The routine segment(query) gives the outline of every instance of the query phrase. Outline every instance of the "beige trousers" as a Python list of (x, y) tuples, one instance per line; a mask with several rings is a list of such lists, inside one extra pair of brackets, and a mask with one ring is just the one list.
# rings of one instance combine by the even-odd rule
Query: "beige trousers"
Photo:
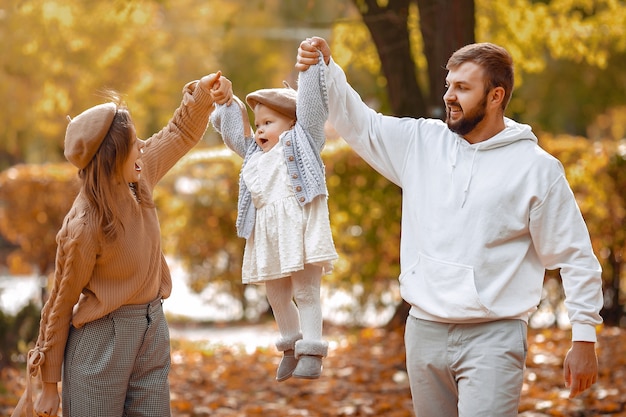
[(520, 320), (504, 320), (475, 324), (450, 324), (427, 321), (408, 316), (405, 331), (406, 361), (416, 417), (517, 417), (527, 348), (527, 324)]

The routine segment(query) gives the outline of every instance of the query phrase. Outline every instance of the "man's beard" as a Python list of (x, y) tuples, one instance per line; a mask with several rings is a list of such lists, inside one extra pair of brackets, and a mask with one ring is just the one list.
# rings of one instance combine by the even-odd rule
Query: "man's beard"
[(485, 95), (479, 104), (466, 114), (465, 113), (461, 119), (455, 122), (450, 120), (450, 111), (448, 106), (446, 106), (446, 122), (449, 129), (453, 132), (461, 136), (463, 136), (471, 132), (484, 118), (486, 114), (487, 96)]

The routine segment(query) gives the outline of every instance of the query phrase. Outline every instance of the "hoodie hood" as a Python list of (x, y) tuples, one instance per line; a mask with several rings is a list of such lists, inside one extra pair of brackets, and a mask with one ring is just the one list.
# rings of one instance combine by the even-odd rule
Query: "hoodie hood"
[(518, 123), (508, 118), (504, 118), (506, 128), (491, 138), (477, 144), (480, 150), (487, 150), (497, 148), (521, 140), (530, 140), (536, 143), (538, 142), (537, 138), (529, 125)]
[[(521, 140), (529, 140), (535, 143), (539, 142), (529, 125), (518, 123), (508, 118), (504, 118), (506, 128), (494, 136), (484, 141), (474, 144), (470, 144), (460, 136), (456, 134), (454, 149), (451, 153), (450, 158), (450, 162), (453, 169), (457, 166), (457, 160), (460, 156), (461, 147), (466, 147), (471, 149), (471, 158), (469, 174), (463, 191), (463, 197), (461, 207), (464, 206), (472, 180), (476, 155), (480, 151), (486, 151), (502, 147)], [(463, 154), (467, 154), (465, 151)]]

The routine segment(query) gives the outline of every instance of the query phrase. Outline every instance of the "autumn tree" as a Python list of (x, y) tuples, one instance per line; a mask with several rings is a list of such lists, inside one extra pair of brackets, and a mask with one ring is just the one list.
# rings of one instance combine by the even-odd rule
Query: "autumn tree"
[(0, 56), (0, 99), (7, 104), (0, 115), (0, 170), (20, 162), (34, 163), (63, 161), (62, 150), (67, 115), (74, 116), (83, 110), (103, 101), (103, 92), (110, 89), (118, 91), (127, 101), (135, 120), (138, 136), (145, 137), (164, 125), (180, 101), (182, 88), (185, 83), (217, 70), (214, 54), (220, 43), (219, 31), (221, 14), (217, 8), (227, 9), (227, 2), (188, 0), (170, 2), (150, 0), (126, 1), (32, 0), (0, 3), (0, 36), (3, 40), (3, 50)]
[[(333, 50), (342, 50), (342, 42), (359, 51), (346, 59), (336, 58), (345, 67), (354, 67), (357, 60), (367, 51), (366, 41), (376, 45), (378, 63), (370, 66), (372, 79), (385, 88), (388, 101), (388, 108), (383, 106), (383, 111), (397, 115), (443, 117), (442, 98), (447, 58), (459, 47), (475, 41), (497, 43), (507, 48), (515, 60), (518, 87), (507, 113), (522, 121), (556, 133), (583, 134), (596, 117), (614, 106), (624, 104), (624, 95), (614, 86), (626, 84), (626, 75), (622, 69), (626, 61), (626, 9), (621, 2), (610, 0), (550, 1), (517, 0), (510, 2), (447, 0), (353, 0), (371, 37), (357, 46), (354, 39), (357, 24), (339, 21), (334, 27)], [(356, 89), (365, 94), (367, 99), (373, 96), (365, 83), (356, 78), (353, 70), (348, 75), (365, 88)], [(349, 30), (341, 31), (342, 24), (350, 26)]]
[(489, 41), (506, 46), (513, 56), (516, 67), (516, 84), (519, 88), (514, 94), (507, 113), (524, 122), (553, 133), (567, 133), (577, 135), (587, 135), (587, 129), (597, 117), (613, 108), (624, 104), (624, 94), (618, 86), (626, 85), (626, 74), (622, 69), (626, 63), (626, 11), (623, 2), (611, 0), (549, 1), (516, 0), (512, 2), (494, 2), (486, 0), (477, 0), (476, 38), (480, 41)]
[[(623, 296), (622, 274), (626, 260), (626, 195), (623, 191), (626, 187), (626, 152), (619, 152), (610, 157), (607, 169), (607, 174), (610, 179), (610, 183), (615, 191), (610, 197), (612, 201), (611, 217), (607, 223), (608, 232), (612, 234), (613, 238), (608, 240), (605, 252), (607, 256), (607, 261), (605, 265), (605, 275), (607, 283), (604, 294), (605, 302), (603, 316), (607, 324), (622, 325), (626, 314), (624, 307), (626, 297)], [(622, 138), (621, 146), (626, 146)]]
[(8, 257), (8, 264), (12, 273), (31, 273), (31, 266), (35, 267), (35, 273), (45, 276), (53, 270), (56, 251), (56, 235), (78, 191), (77, 170), (69, 164), (26, 165), (18, 165), (6, 170), (0, 174), (0, 233), (10, 242), (17, 247)]
[(236, 92), (241, 95), (261, 87), (280, 86), (283, 79), (293, 83), (296, 77), (293, 66), (297, 43), (307, 36), (322, 35), (332, 41), (333, 53), (363, 97), (387, 114), (442, 116), (443, 66), (454, 49), (474, 40), (496, 42), (510, 50), (515, 60), (519, 87), (511, 102), (509, 114), (554, 132), (564, 131), (580, 134), (597, 115), (626, 102), (617, 85), (624, 85), (626, 7), (614, 0), (541, 1), (525, 0), (498, 2), (487, 0), (336, 0), (294, 0), (286, 3), (276, 0), (182, 0), (174, 2), (155, 0), (123, 1), (31, 0), (0, 3), (0, 36), (4, 40), (0, 63), (0, 99), (8, 105), (0, 116), (0, 170), (20, 162), (35, 163), (62, 161), (62, 141), (67, 115), (71, 116), (102, 100), (99, 91), (110, 87), (125, 95), (135, 116), (139, 137), (144, 137), (163, 125), (180, 99), (180, 84), (221, 68), (235, 83)]
[[(391, 0), (384, 2), (373, 0), (353, 0), (359, 11), (375, 45), (380, 59), (382, 72), (386, 78), (388, 95), (392, 114), (399, 116), (443, 116), (442, 99), (444, 88), (445, 72), (444, 68), (448, 58), (455, 50), (474, 41), (474, 0), (441, 0), (437, 1), (423, 0)], [(415, 36), (410, 32), (418, 19), (423, 43), (423, 50), (427, 63), (427, 82), (424, 87), (420, 86), (416, 72), (416, 65), (411, 43)], [(419, 12), (419, 18), (413, 7), (416, 2)]]

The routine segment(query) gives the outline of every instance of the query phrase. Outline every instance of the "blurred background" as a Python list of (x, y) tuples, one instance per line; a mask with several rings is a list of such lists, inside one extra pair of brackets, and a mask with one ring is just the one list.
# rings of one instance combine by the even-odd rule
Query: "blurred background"
[[(120, 91), (131, 110), (139, 137), (146, 138), (165, 125), (180, 101), (183, 84), (218, 70), (231, 80), (239, 98), (258, 88), (281, 87), (283, 79), (296, 87), (295, 59), (299, 43), (308, 36), (321, 36), (329, 40), (334, 58), (344, 69), (351, 84), (372, 107), (384, 113), (405, 116), (443, 117), (444, 65), (452, 52), (466, 43), (488, 41), (505, 46), (515, 58), (516, 89), (506, 115), (533, 126), (543, 147), (562, 161), (590, 231), (596, 253), (603, 266), (605, 306), (602, 312), (606, 325), (626, 327), (624, 264), (626, 224), (626, 2), (617, 0), (261, 0), (0, 0), (0, 226), (0, 367), (22, 356), (36, 336), (39, 310), (46, 297), (54, 267), (55, 235), (77, 191), (76, 170), (62, 158), (66, 118), (103, 101), (102, 92), (108, 88)], [(272, 316), (261, 287), (241, 285), (240, 274), (244, 241), (236, 237), (235, 224), (240, 158), (227, 151), (211, 127), (202, 143), (173, 169), (155, 190), (165, 249), (175, 280), (172, 298), (164, 304), (171, 323), (210, 323), (258, 322)], [(401, 191), (372, 170), (351, 151), (329, 126), (325, 153), (331, 222), (339, 257), (335, 272), (324, 280), (323, 301), (325, 320), (348, 326), (401, 326), (407, 311), (397, 291)], [(543, 299), (530, 324), (535, 327), (568, 326), (558, 271), (547, 271)]]

